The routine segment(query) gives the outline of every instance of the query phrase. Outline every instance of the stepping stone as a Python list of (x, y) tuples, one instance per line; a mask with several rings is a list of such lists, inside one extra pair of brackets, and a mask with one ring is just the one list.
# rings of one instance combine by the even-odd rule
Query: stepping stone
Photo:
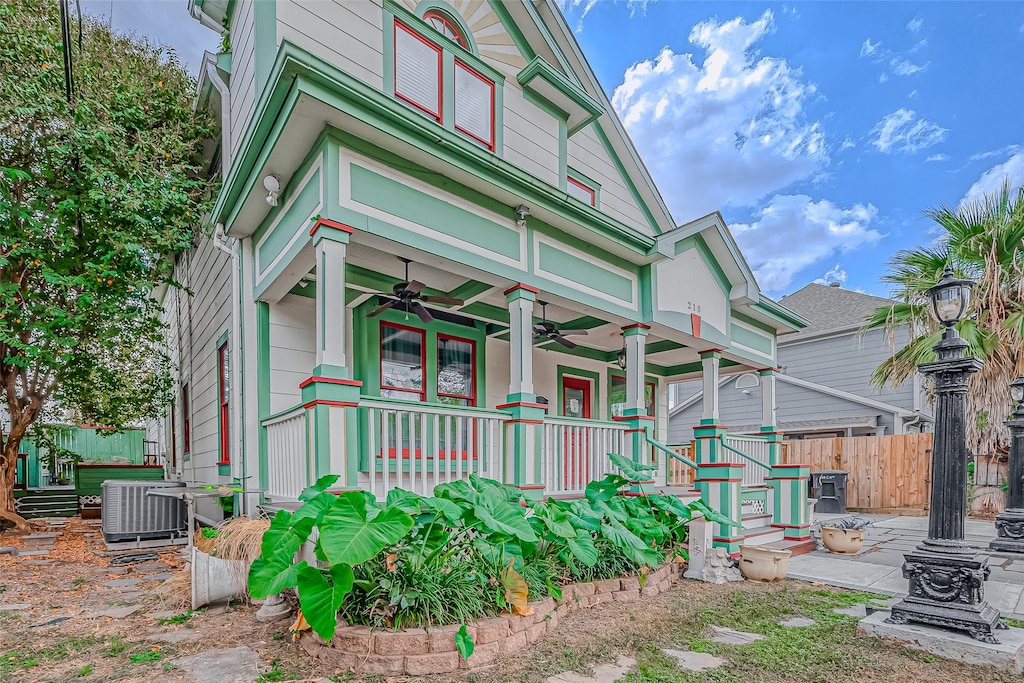
[(149, 618), (156, 619), (166, 619), (180, 615), (182, 612), (170, 610), (168, 611), (160, 611), (152, 612), (144, 614), (144, 616)]
[(777, 622), (782, 626), (788, 628), (792, 628), (812, 626), (816, 623), (813, 619), (802, 617), (793, 617)]
[(9, 554), (13, 556), (17, 556), (17, 548), (13, 547), (3, 546), (5, 547), (0, 547), (0, 554)]
[(0, 604), (0, 611), (18, 611), (28, 609), (34, 606), (28, 603), (11, 603), (9, 604)]
[(872, 607), (876, 606), (880, 606), (884, 608), (889, 608), (902, 600), (898, 597), (891, 597), (889, 598), (875, 598), (871, 600)]
[(104, 568), (99, 568), (92, 571), (97, 574), (122, 575), (126, 575), (129, 570), (124, 567), (106, 567)]
[(142, 581), (140, 579), (130, 578), (128, 579), (118, 579), (109, 581), (105, 583), (106, 586), (111, 587), (134, 587)]
[(700, 672), (717, 668), (722, 666), (727, 663), (727, 660), (716, 657), (708, 653), (704, 653), (689, 651), (682, 651), (670, 649), (661, 649), (662, 653), (674, 660), (675, 660), (680, 669), (693, 672)]
[(615, 664), (605, 664), (594, 667), (594, 672), (592, 676), (586, 676), (573, 671), (564, 672), (548, 678), (546, 683), (613, 683), (626, 676), (636, 663), (634, 659), (620, 655)]
[(765, 638), (762, 634), (749, 633), (740, 631), (725, 627), (721, 627), (710, 625), (709, 628), (712, 636), (710, 640), (717, 643), (733, 645), (747, 645)]
[(50, 565), (56, 562), (56, 559), (44, 559), (42, 560), (27, 560), (22, 563), (23, 565), (36, 566), (45, 566)]
[(259, 659), (255, 652), (244, 645), (230, 649), (208, 650), (192, 656), (179, 658), (170, 661), (170, 664), (192, 675), (197, 683), (252, 683), (259, 675), (257, 666)]
[(181, 629), (183, 630), (171, 631), (147, 636), (147, 640), (158, 642), (173, 644), (193, 642), (201, 639), (203, 635), (201, 631), (197, 629)]
[(132, 602), (141, 598), (145, 594), (140, 591), (126, 591), (128, 592), (123, 592), (116, 595), (118, 601), (123, 602)]
[(866, 605), (862, 604), (857, 604), (850, 607), (844, 608), (835, 608), (832, 610), (834, 613), (859, 618), (867, 617), (867, 612)]
[(164, 571), (170, 568), (166, 563), (153, 561), (151, 562), (146, 562), (136, 565), (135, 569), (140, 572), (159, 571)]
[(16, 552), (16, 556), (20, 557), (31, 556), (37, 556), (48, 555), (51, 548), (47, 549), (20, 549)]
[(165, 581), (171, 578), (173, 574), (169, 572), (162, 572), (160, 573), (145, 577), (143, 580), (147, 582), (158, 581)]
[(109, 617), (115, 619), (121, 619), (129, 616), (144, 608), (140, 605), (128, 605), (130, 606), (110, 607), (100, 610), (88, 612), (82, 618), (92, 619)]

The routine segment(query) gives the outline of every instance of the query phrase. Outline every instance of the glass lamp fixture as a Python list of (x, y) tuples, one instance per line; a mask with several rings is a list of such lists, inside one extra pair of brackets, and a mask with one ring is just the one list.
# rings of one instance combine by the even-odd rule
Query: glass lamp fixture
[(955, 278), (951, 266), (947, 265), (944, 271), (942, 280), (926, 292), (929, 298), (931, 306), (931, 312), (938, 322), (948, 328), (952, 327), (957, 321), (961, 320), (969, 305), (971, 288), (975, 284), (971, 280)]
[(616, 362), (618, 366), (621, 370), (625, 371), (627, 367), (627, 352), (624, 338), (622, 347), (617, 353), (616, 358)]
[(1011, 382), (1009, 386), (1011, 399), (1014, 404), (1021, 404), (1024, 400), (1024, 376), (1020, 376)]

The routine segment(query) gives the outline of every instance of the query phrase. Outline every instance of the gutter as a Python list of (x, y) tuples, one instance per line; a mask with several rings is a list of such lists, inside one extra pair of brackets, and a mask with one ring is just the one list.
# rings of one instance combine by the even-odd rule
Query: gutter
[(231, 161), (231, 133), (230, 90), (228, 84), (221, 78), (215, 61), (207, 59), (205, 63), (206, 74), (212, 84), (217, 90), (221, 98), (221, 171), (222, 179), (226, 177)]

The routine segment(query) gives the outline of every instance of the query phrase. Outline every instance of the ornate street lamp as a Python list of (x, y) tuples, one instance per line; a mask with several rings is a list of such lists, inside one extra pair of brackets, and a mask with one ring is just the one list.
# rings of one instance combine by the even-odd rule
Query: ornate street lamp
[(621, 349), (617, 352), (616, 357), (616, 363), (621, 370), (625, 371), (627, 368), (627, 351), (625, 342), (625, 338), (623, 335), (623, 345)]
[(979, 370), (983, 364), (979, 359), (964, 356), (968, 344), (958, 334), (954, 326), (963, 316), (969, 306), (971, 281), (956, 278), (948, 265), (941, 281), (927, 292), (933, 315), (945, 328), (940, 341), (934, 348), (939, 360), (919, 365), (921, 372), (934, 378), (936, 406), (928, 538), (906, 555), (902, 574), (909, 582), (909, 595), (892, 608), (888, 623), (905, 624), (911, 621), (964, 631), (977, 640), (996, 644), (995, 629), (1005, 628), (998, 610), (984, 601), (984, 583), (990, 573), (987, 556), (980, 555), (964, 541), (964, 527), (967, 508), (966, 480), (968, 455), (965, 438), (966, 425), (964, 403), (969, 375)]
[(1010, 431), (1010, 446), (1007, 477), (1008, 485), (1006, 510), (997, 516), (995, 522), (998, 537), (990, 542), (990, 550), (1006, 551), (1024, 553), (1024, 375), (1009, 383), (1010, 395), (1015, 407), (1011, 419), (1005, 422)]

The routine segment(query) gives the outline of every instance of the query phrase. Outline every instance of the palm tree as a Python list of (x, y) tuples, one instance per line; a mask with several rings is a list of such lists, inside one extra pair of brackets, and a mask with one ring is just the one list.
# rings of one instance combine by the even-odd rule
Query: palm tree
[(863, 329), (883, 328), (893, 340), (897, 329), (906, 325), (912, 340), (875, 369), (870, 380), (874, 386), (899, 385), (912, 376), (918, 364), (936, 359), (933, 348), (941, 336), (941, 327), (930, 315), (925, 291), (938, 282), (948, 262), (958, 276), (975, 280), (969, 311), (955, 327), (969, 345), (968, 353), (984, 360), (984, 368), (970, 378), (967, 399), (967, 447), (977, 454), (992, 454), (1007, 447), (1009, 433), (1002, 423), (1012, 408), (1007, 384), (1024, 371), (1024, 188), (1012, 189), (1008, 179), (1001, 189), (974, 201), (961, 203), (956, 209), (944, 206), (924, 212), (945, 232), (933, 246), (902, 250), (895, 255), (883, 280), (892, 286), (893, 305), (877, 308)]

